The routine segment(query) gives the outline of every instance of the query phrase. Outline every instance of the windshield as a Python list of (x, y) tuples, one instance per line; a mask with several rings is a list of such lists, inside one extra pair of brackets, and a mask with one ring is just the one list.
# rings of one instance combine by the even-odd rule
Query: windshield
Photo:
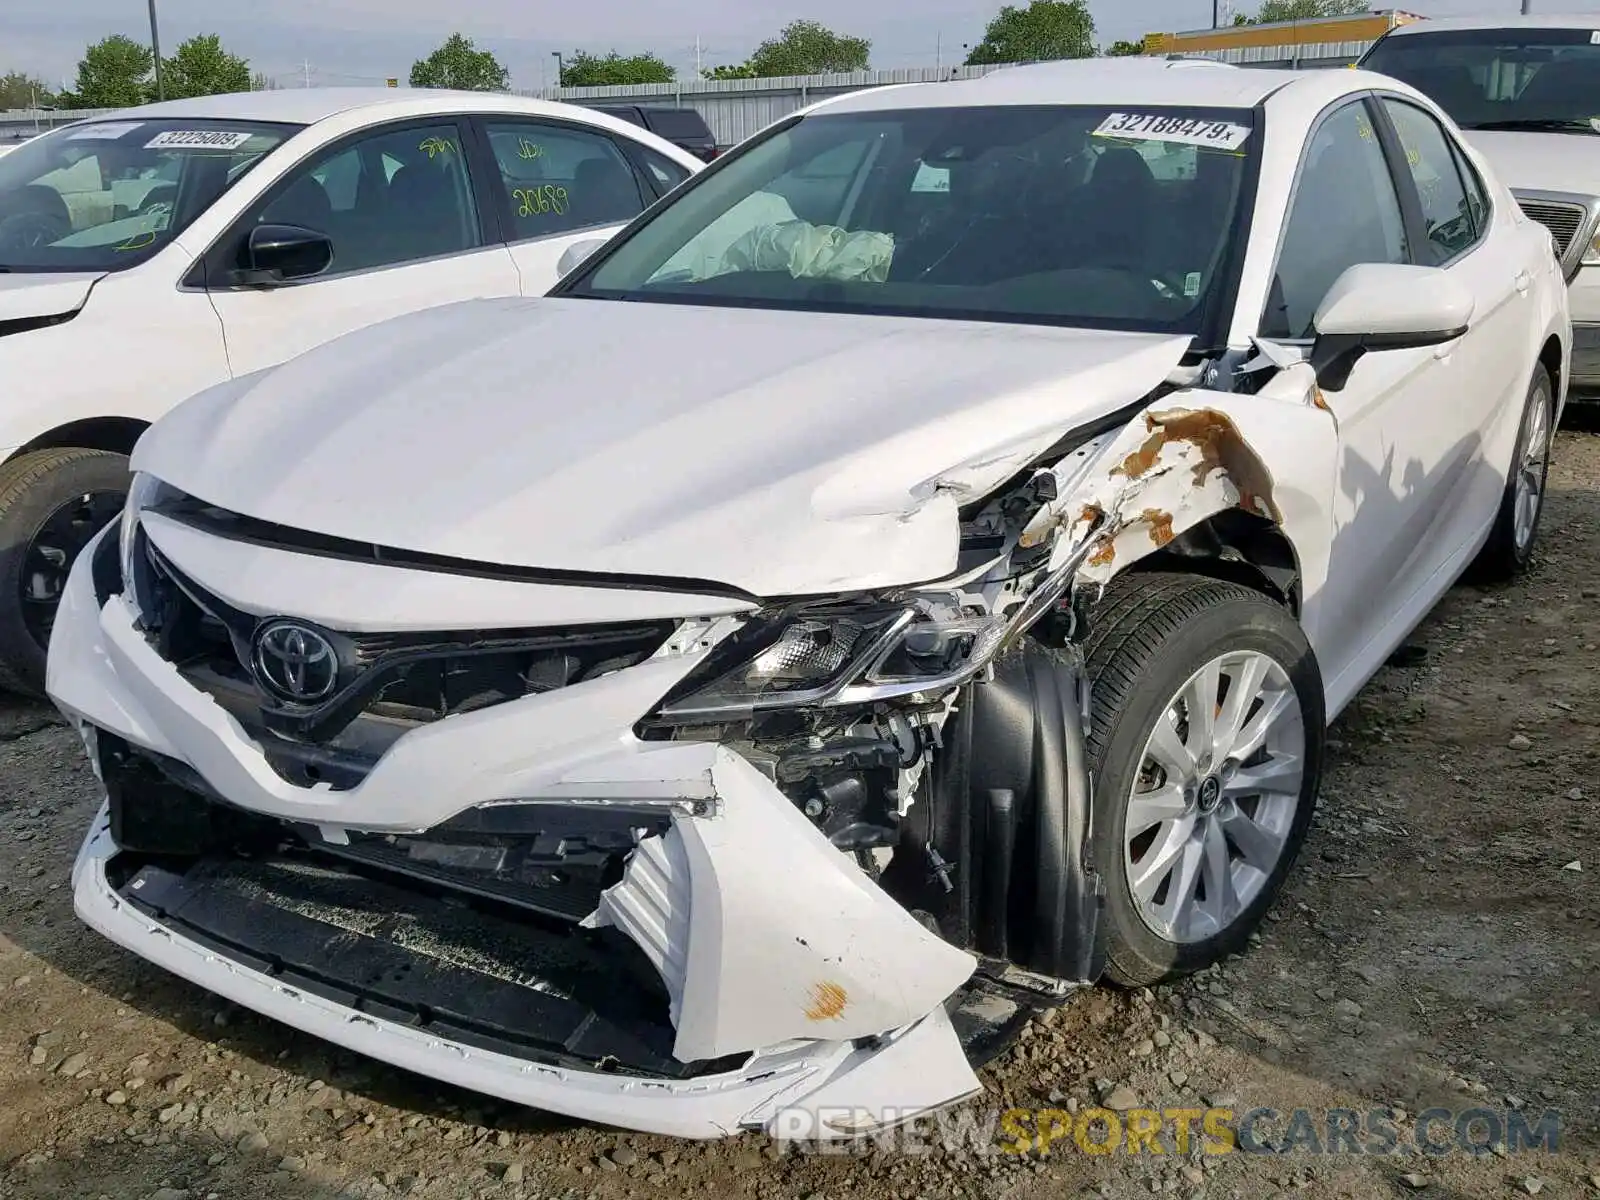
[(1504, 29), (1400, 34), (1384, 38), (1368, 54), (1361, 66), (1407, 82), (1434, 100), (1464, 129), (1544, 129), (1589, 134), (1600, 131), (1600, 33), (1588, 29)]
[(155, 254), (267, 153), (299, 127), (245, 122), (130, 119), (92, 122), (67, 127), (22, 145), (0, 159), (0, 271), (106, 271), (129, 267)]
[(557, 290), (561, 295), (1057, 324), (1198, 334), (1210, 299), (1220, 291), (1245, 194), (1254, 118), (1250, 110), (1000, 106), (808, 116), (747, 148), (686, 186), (635, 232)]

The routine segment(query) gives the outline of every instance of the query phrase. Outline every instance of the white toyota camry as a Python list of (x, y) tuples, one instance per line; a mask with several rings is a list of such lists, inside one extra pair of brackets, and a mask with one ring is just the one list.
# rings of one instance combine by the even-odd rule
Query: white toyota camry
[(1026, 66), (977, 81), (857, 92), (787, 119), (692, 180), (542, 299), (459, 303), (369, 329), (187, 401), (140, 441), (127, 511), (72, 571), (50, 655), (49, 693), (79, 728), (108, 795), (73, 872), (77, 913), (104, 936), (232, 1001), (388, 1062), (515, 1101), (618, 1125), (708, 1138), (752, 1127), (805, 1138), (857, 1135), (972, 1095), (977, 1064), (1030, 1012), (1104, 976), (1127, 986), (1171, 979), (1244, 948), (1295, 859), (1317, 796), (1326, 727), (1466, 568), (1505, 578), (1530, 562), (1569, 357), (1565, 285), (1547, 229), (1530, 222), (1436, 107), (1409, 88), (1364, 72), (1281, 74), (1185, 62)]
[(76, 123), (30, 141), (0, 160), (0, 608), (0, 682), (34, 691), (42, 689), (47, 643), (66, 572), (88, 538), (120, 511), (128, 485), (126, 456), (149, 423), (202, 388), (277, 364), (338, 335), (422, 308), (466, 299), (540, 294), (556, 281), (562, 256), (573, 243), (610, 235), (702, 164), (646, 130), (592, 110), (505, 95), (388, 89), (286, 89), (170, 101)]

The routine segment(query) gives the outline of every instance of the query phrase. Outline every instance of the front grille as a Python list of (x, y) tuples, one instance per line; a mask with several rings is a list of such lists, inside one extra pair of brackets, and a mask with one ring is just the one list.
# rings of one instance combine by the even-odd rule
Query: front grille
[(673, 621), (525, 629), (359, 633), (313, 627), (335, 648), (339, 671), (333, 692), (316, 703), (295, 703), (265, 686), (252, 664), (256, 633), (270, 621), (236, 609), (186, 575), (160, 553), (142, 531), (138, 592), (146, 633), (154, 648), (195, 686), (211, 695), (254, 735), (269, 734), (262, 742), (278, 774), (303, 787), (323, 782), (337, 789), (353, 786), (392, 743), (409, 728), (594, 679), (649, 659), (672, 635)]
[(1519, 206), (1529, 218), (1546, 226), (1551, 232), (1556, 242), (1558, 258), (1565, 259), (1588, 216), (1586, 210), (1578, 205), (1526, 199), (1519, 199)]

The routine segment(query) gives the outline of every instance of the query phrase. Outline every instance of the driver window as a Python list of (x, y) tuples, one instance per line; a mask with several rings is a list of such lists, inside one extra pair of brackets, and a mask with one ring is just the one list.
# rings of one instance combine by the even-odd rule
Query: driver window
[(458, 128), (452, 123), (383, 131), (341, 146), (293, 172), (248, 219), (249, 224), (284, 224), (304, 227), (328, 235), (334, 246), (333, 274), (391, 266), (474, 249), (483, 244)]
[(1410, 259), (1398, 194), (1380, 142), (1363, 101), (1357, 101), (1333, 113), (1317, 129), (1308, 148), (1291, 203), (1262, 327), (1264, 337), (1291, 339), (1312, 338), (1315, 312), (1339, 277), (1351, 266), (1369, 263), (1405, 264)]

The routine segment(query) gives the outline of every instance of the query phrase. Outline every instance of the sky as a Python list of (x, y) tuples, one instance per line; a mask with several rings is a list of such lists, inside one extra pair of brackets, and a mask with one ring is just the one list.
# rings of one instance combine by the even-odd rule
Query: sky
[[(386, 77), (405, 77), (413, 63), (458, 29), (509, 67), (514, 87), (537, 88), (554, 81), (553, 51), (653, 51), (689, 75), (698, 59), (707, 66), (744, 61), (754, 46), (799, 14), (872, 41), (872, 65), (883, 69), (960, 62), (964, 44), (977, 42), (1000, 0), (703, 0), (582, 0), (573, 4), (510, 0), (157, 0), (161, 41), (168, 53), (180, 40), (198, 33), (217, 33), (227, 47), (283, 85), (381, 84)], [(148, 40), (147, 0), (0, 0), (0, 72), (21, 69), (53, 84), (73, 78), (85, 45), (114, 32)], [(1212, 9), (1208, 0), (1090, 0), (1100, 43), (1210, 25)], [(1415, 0), (1391, 5), (1429, 16), (1518, 12), (1521, 0)], [(1535, 0), (1534, 12), (1600, 12), (1600, 0)], [(1244, 12), (1254, 9), (1253, 0), (1234, 0)]]

